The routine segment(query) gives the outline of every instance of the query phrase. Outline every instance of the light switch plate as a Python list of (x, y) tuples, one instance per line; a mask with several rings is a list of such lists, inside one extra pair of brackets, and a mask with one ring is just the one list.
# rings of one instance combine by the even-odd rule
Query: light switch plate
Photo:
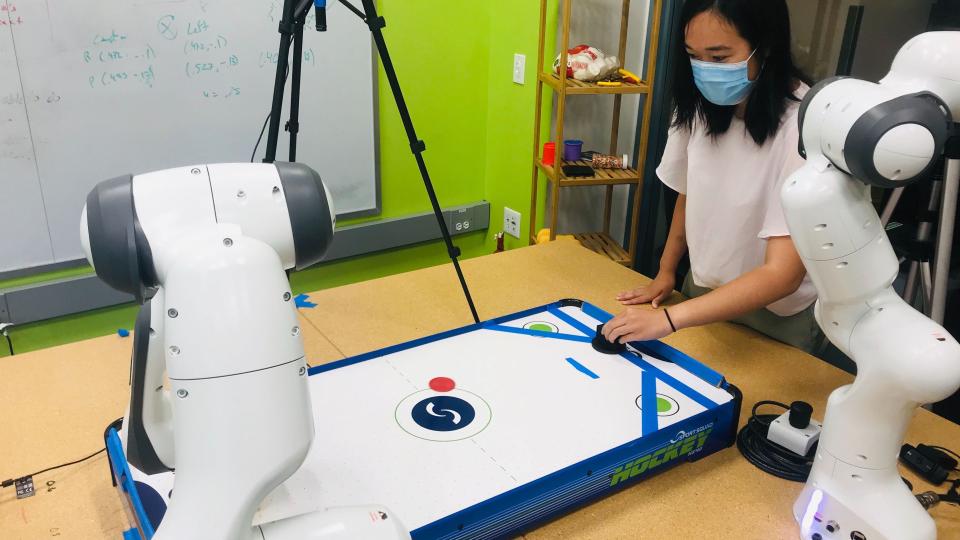
[(524, 77), (525, 73), (525, 55), (519, 53), (514, 55), (513, 74), (513, 82), (522, 85), (525, 81)]

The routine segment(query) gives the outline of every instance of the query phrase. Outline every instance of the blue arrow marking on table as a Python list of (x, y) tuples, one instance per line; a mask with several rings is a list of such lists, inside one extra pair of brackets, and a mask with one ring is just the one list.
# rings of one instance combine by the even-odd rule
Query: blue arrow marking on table
[(317, 304), (309, 301), (309, 296), (306, 294), (301, 294), (295, 297), (295, 303), (296, 307), (301, 308), (306, 308), (310, 309), (315, 308)]

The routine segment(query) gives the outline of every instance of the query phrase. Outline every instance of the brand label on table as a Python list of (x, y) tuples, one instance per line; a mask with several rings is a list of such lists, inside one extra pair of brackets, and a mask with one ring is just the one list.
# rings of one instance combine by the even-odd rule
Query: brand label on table
[(701, 450), (707, 441), (712, 430), (712, 424), (688, 432), (680, 431), (666, 446), (625, 464), (615, 469), (611, 477), (611, 487), (681, 457), (696, 454)]

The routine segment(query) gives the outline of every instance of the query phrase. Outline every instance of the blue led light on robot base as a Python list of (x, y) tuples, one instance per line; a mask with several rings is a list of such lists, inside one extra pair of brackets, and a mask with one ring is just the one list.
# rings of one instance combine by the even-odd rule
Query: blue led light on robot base
[(803, 516), (801, 520), (801, 532), (809, 532), (816, 515), (820, 510), (820, 505), (823, 499), (823, 492), (817, 488), (813, 492)]

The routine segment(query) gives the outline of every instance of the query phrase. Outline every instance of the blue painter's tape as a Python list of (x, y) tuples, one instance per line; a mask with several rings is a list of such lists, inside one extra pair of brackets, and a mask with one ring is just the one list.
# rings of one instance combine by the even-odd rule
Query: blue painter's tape
[(309, 295), (305, 294), (300, 294), (294, 298), (296, 307), (310, 309), (315, 308), (318, 304), (309, 301)]
[(489, 330), (539, 337), (549, 338), (588, 343), (592, 341), (590, 337), (577, 335), (541, 331), (501, 325), (493, 325), (484, 327)]
[[(314, 367), (308, 370), (308, 375), (315, 375), (420, 346), (424, 344), (436, 342), (484, 328), (492, 329), (503, 324), (547, 311), (583, 333), (592, 340), (595, 330), (588, 327), (582, 322), (560, 310), (561, 303), (553, 303), (497, 318), (484, 322), (470, 325), (363, 354)], [(717, 406), (712, 401), (678, 380), (652, 365), (635, 353), (624, 353), (622, 356), (644, 370), (651, 371), (656, 377), (679, 391), (691, 399), (707, 408)], [(613, 317), (591, 304), (583, 303), (583, 312), (600, 321), (607, 320)], [(664, 345), (656, 356), (669, 362), (683, 354), (671, 347)], [(636, 342), (642, 346), (645, 342)]]
[(583, 302), (582, 309), (585, 314), (597, 320), (602, 323), (605, 323), (614, 317), (611, 314), (589, 303)]
[(141, 536), (135, 528), (131, 528), (123, 532), (123, 540), (142, 540)]
[(709, 409), (721, 404), (715, 402), (707, 397), (694, 390), (682, 382), (651, 364), (640, 356), (631, 352), (621, 353), (622, 357), (637, 365), (647, 372), (652, 374), (658, 379), (677, 390), (689, 398), (708, 409)]
[(550, 307), (548, 311), (552, 314), (578, 330), (586, 336), (590, 336), (592, 338), (596, 333), (596, 329), (591, 329), (585, 324), (568, 314), (564, 312), (558, 307)]
[(144, 540), (150, 540), (154, 534), (154, 528), (147, 515), (133, 480), (127, 461), (125, 457), (120, 439), (116, 429), (111, 428), (108, 432), (107, 441), (107, 449), (116, 480), (126, 494), (131, 504), (136, 521)]
[(570, 364), (576, 369), (581, 372), (593, 379), (598, 379), (600, 376), (582, 364), (578, 362), (572, 358), (566, 358), (566, 361)]
[[(724, 381), (724, 376), (675, 348), (656, 340), (652, 341), (645, 341), (631, 342), (630, 346), (641, 352), (662, 360), (674, 363), (695, 376), (718, 388)], [(612, 315), (593, 305), (585, 302), (582, 307), (584, 313), (604, 323), (611, 319)]]
[(666, 344), (656, 340), (651, 341), (631, 342), (630, 346), (643, 353), (659, 359), (674, 363), (686, 371), (703, 380), (713, 386), (720, 387), (724, 381), (724, 376), (682, 352)]
[(644, 369), (641, 378), (641, 400), (642, 436), (646, 437), (654, 433), (659, 429), (658, 420), (657, 400), (656, 389), (656, 375), (652, 372)]
[(410, 349), (426, 344), (435, 342), (471, 332), (478, 329), (487, 328), (540, 313), (557, 303), (541, 306), (513, 314), (504, 316), (484, 322), (476, 323), (407, 342), (321, 365), (308, 369), (308, 375), (314, 375), (337, 369), (383, 356)]

